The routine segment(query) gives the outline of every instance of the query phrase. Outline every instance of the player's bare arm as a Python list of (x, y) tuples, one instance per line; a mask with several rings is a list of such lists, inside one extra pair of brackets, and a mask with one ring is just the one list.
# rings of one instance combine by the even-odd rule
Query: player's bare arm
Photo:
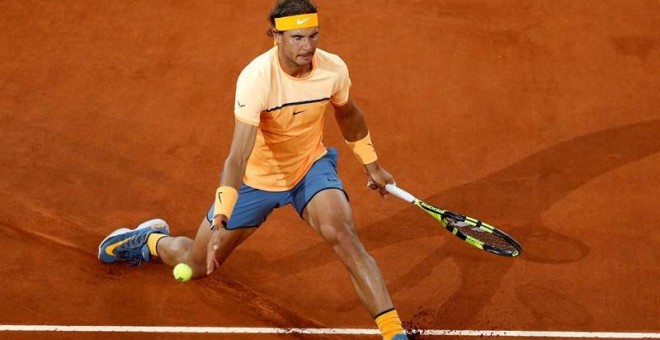
[[(220, 187), (231, 187), (237, 192), (239, 191), (247, 164), (249, 158), (255, 143), (258, 127), (244, 123), (235, 119), (235, 126), (232, 141), (228, 155), (225, 161), (220, 183)], [(209, 274), (217, 267), (216, 256), (217, 247), (220, 235), (219, 233), (213, 233), (209, 241), (207, 248), (207, 274)], [(220, 226), (226, 223), (229, 217), (224, 214), (215, 214), (213, 222), (213, 226)]]
[(345, 140), (350, 141), (356, 141), (363, 138), (367, 135), (368, 131), (364, 116), (359, 108), (350, 97), (345, 104), (341, 106), (334, 106), (335, 112), (335, 118), (339, 126)]
[[(334, 106), (335, 112), (335, 117), (344, 138), (348, 142), (354, 142), (363, 140), (368, 137), (369, 131), (364, 116), (359, 108), (350, 97), (345, 104), (340, 106)], [(369, 184), (372, 189), (378, 189), (380, 194), (384, 196), (388, 193), (385, 189), (386, 184), (394, 183), (393, 177), (383, 168), (379, 164), (377, 160), (373, 160), (375, 161), (364, 163), (365, 171), (369, 177)], [(370, 146), (373, 150), (373, 145)]]
[[(228, 155), (225, 161), (220, 183), (220, 187), (224, 186), (233, 187), (237, 192), (240, 188), (247, 164), (248, 159), (254, 146), (258, 127), (244, 123), (235, 119), (235, 126), (232, 141)], [(214, 225), (218, 226), (227, 221), (227, 216), (220, 214), (214, 217)]]

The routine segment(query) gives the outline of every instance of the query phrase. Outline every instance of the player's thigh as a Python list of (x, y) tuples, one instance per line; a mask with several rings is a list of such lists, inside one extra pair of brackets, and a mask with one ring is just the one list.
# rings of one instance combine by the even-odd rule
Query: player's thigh
[(259, 228), (241, 228), (232, 230), (228, 230), (222, 227), (218, 228), (213, 232), (210, 228), (210, 223), (205, 217), (200, 225), (196, 236), (193, 243), (191, 258), (195, 263), (204, 264), (205, 265), (209, 242), (213, 233), (217, 233), (221, 234), (219, 248), (216, 254), (220, 262), (224, 261), (224, 257), (228, 256), (233, 250)]
[(355, 230), (352, 215), (352, 211), (345, 193), (341, 190), (333, 188), (329, 188), (319, 192), (312, 198), (303, 211), (303, 219), (325, 239), (330, 242), (335, 242), (340, 235), (355, 235)]

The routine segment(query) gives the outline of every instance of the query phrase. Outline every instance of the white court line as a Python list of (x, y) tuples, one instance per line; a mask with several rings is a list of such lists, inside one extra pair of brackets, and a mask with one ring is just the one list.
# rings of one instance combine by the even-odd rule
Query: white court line
[[(221, 334), (314, 334), (337, 335), (377, 335), (381, 333), (376, 329), (340, 328), (270, 328), (248, 327), (177, 327), (155, 326), (78, 326), (56, 325), (0, 325), (0, 331), (53, 332), (121, 332), (144, 333), (198, 333)], [(474, 337), (478, 336), (505, 337), (529, 337), (552, 338), (597, 338), (620, 339), (660, 339), (660, 333), (597, 332), (570, 332), (548, 331), (474, 330), (413, 330), (420, 335), (445, 336), (459, 336)]]

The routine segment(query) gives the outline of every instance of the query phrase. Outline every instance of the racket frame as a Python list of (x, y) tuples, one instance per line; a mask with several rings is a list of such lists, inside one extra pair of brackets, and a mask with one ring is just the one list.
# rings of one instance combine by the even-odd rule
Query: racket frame
[[(419, 199), (402, 189), (392, 184), (388, 184), (385, 189), (391, 194), (418, 207), (440, 222), (446, 230), (467, 243), (475, 247), (494, 254), (502, 256), (515, 257), (520, 255), (522, 251), (521, 245), (509, 235), (493, 226), (477, 219), (453, 212), (436, 207)], [(516, 249), (512, 251), (508, 251), (492, 246), (461, 231), (460, 228), (451, 224), (447, 219), (452, 219), (458, 222), (462, 222), (468, 225), (467, 228), (476, 228), (483, 232), (491, 233), (503, 239)]]

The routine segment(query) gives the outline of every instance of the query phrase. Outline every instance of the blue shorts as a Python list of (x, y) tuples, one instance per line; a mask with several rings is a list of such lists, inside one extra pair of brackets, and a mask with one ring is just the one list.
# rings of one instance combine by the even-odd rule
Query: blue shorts
[[(276, 208), (292, 204), (302, 219), (302, 214), (306, 206), (317, 193), (327, 189), (340, 189), (347, 197), (337, 173), (337, 150), (329, 147), (326, 155), (316, 161), (305, 176), (291, 190), (275, 192), (259, 190), (243, 184), (240, 189), (238, 199), (226, 228), (230, 230), (253, 227), (257, 227), (264, 223), (271, 212)], [(209, 222), (213, 219), (214, 208), (213, 203), (205, 216)]]

